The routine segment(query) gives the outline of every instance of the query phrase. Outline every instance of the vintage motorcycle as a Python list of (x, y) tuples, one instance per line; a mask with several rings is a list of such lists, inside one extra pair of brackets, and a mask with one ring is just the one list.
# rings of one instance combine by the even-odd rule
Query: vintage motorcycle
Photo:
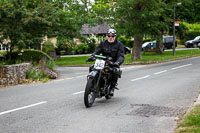
[(119, 66), (118, 68), (114, 66), (113, 62), (111, 57), (107, 57), (98, 55), (94, 55), (92, 59), (88, 59), (87, 61), (95, 61), (95, 64), (91, 66), (90, 67), (89, 72), (90, 72), (87, 77), (87, 83), (85, 88), (84, 99), (84, 103), (87, 108), (92, 106), (96, 98), (101, 98), (105, 96), (106, 99), (110, 99), (112, 96), (110, 95), (110, 91), (112, 72), (115, 71), (120, 71)]

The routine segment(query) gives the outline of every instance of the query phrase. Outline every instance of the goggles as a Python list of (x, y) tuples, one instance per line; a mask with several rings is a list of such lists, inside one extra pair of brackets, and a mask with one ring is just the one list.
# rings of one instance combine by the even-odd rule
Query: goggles
[(109, 39), (110, 37), (114, 38), (116, 36), (114, 35), (108, 35)]

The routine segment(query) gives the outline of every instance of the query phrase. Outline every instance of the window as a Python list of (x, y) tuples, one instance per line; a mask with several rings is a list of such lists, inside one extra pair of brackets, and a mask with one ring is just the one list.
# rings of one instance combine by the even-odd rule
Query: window
[(0, 51), (4, 51), (7, 50), (6, 46), (2, 44), (0, 44)]

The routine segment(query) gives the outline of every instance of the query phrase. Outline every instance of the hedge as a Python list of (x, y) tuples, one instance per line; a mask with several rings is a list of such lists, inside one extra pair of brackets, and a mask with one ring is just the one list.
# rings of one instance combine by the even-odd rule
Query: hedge
[[(122, 42), (124, 45), (130, 48), (132, 48), (134, 44), (134, 40), (131, 40), (121, 36), (117, 38), (119, 39), (118, 40)], [(152, 41), (152, 39), (143, 39), (143, 43), (147, 42)]]
[(193, 40), (195, 37), (200, 36), (200, 32), (198, 31), (189, 31), (191, 32), (187, 32), (185, 35), (185, 41), (189, 40)]
[(23, 49), (22, 51), (18, 52), (13, 52), (12, 55), (12, 59), (19, 60), (25, 62), (29, 61), (38, 62), (40, 60), (53, 60), (49, 55), (44, 52), (40, 51), (41, 50), (29, 49)]

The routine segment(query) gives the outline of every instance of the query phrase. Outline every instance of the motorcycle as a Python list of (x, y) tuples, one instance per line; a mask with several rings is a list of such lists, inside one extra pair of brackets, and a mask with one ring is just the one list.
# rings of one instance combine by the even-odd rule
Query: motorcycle
[(94, 55), (93, 59), (87, 60), (85, 61), (95, 61), (95, 64), (91, 66), (90, 67), (89, 73), (87, 77), (87, 83), (85, 88), (84, 99), (84, 103), (87, 108), (92, 106), (96, 98), (101, 98), (105, 96), (106, 99), (109, 99), (113, 96), (111, 95), (110, 94), (110, 89), (111, 83), (112, 71), (116, 69), (113, 64), (112, 59), (111, 57), (107, 57), (98, 55)]

